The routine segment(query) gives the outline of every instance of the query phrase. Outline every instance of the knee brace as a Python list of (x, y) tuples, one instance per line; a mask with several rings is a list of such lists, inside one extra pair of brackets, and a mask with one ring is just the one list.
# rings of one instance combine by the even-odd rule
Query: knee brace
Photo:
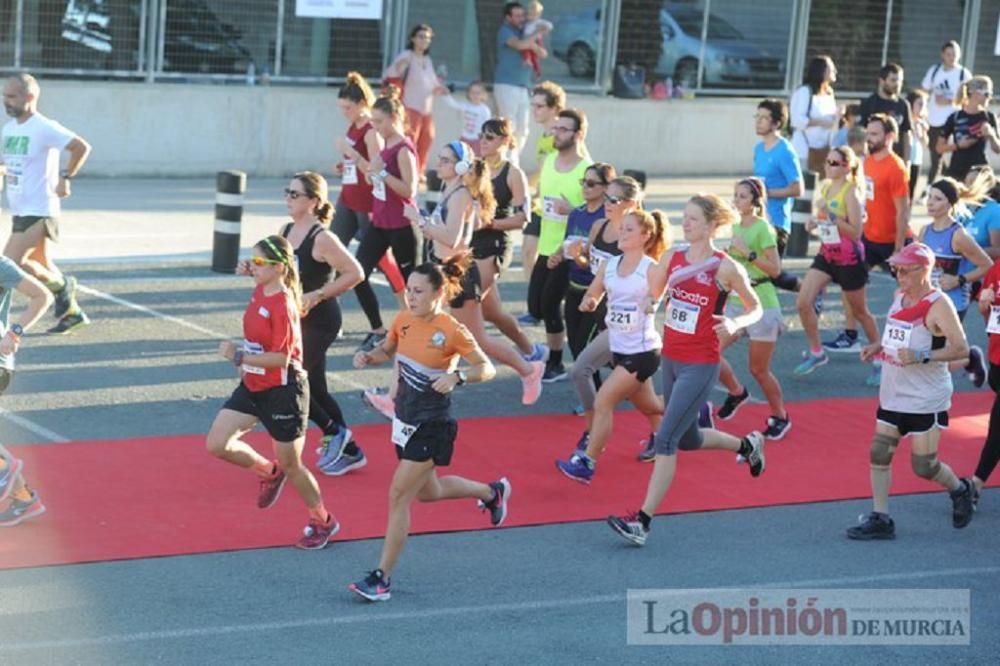
[(873, 437), (870, 450), (870, 461), (872, 465), (887, 466), (891, 464), (893, 453), (899, 441), (898, 437), (876, 432)]
[(913, 453), (911, 456), (911, 460), (913, 471), (922, 478), (929, 480), (933, 480), (936, 476), (941, 468), (941, 463), (938, 461), (936, 453), (922, 455)]

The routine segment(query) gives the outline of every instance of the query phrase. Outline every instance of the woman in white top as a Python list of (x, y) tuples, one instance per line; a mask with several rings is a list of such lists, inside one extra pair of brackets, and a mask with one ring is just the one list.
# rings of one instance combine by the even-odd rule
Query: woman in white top
[(659, 211), (649, 212), (637, 210), (623, 218), (618, 244), (622, 254), (609, 259), (602, 265), (578, 308), (584, 312), (593, 312), (606, 292), (608, 300), (606, 320), (615, 369), (597, 392), (589, 441), (585, 452), (577, 452), (568, 461), (556, 460), (556, 466), (563, 474), (576, 481), (588, 484), (593, 476), (597, 458), (601, 455), (612, 430), (614, 408), (640, 390), (655, 393), (649, 380), (657, 371), (662, 342), (655, 325), (654, 317), (656, 308), (649, 305), (662, 297), (663, 289), (653, 294), (649, 273), (666, 249), (669, 241), (668, 219)]
[(830, 56), (822, 55), (813, 58), (808, 64), (802, 86), (795, 90), (790, 101), (790, 121), (793, 132), (792, 142), (803, 168), (819, 173), (823, 173), (825, 160), (833, 135), (837, 131), (841, 113), (837, 106), (832, 85), (836, 80), (837, 70)]

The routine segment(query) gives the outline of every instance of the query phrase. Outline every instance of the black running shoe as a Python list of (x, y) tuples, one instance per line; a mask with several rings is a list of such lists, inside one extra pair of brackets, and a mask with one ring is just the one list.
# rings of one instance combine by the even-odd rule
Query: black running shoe
[(364, 339), (357, 349), (356, 351), (362, 351), (367, 353), (372, 351), (382, 343), (386, 338), (387, 333), (370, 332)]
[(505, 521), (507, 514), (507, 506), (512, 491), (510, 482), (505, 476), (490, 484), (495, 494), (494, 499), (489, 502), (479, 500), (478, 504), (481, 509), (490, 511), (491, 523), (494, 527), (499, 527)]
[(982, 349), (976, 345), (971, 345), (969, 352), (969, 361), (965, 368), (968, 379), (972, 382), (975, 387), (980, 388), (984, 385), (987, 377), (987, 372)]
[(560, 363), (560, 364), (547, 366), (544, 372), (542, 379), (542, 383), (552, 383), (564, 380), (568, 375), (564, 365)]
[(754, 431), (746, 435), (746, 440), (752, 448), (748, 455), (745, 456), (746, 461), (750, 468), (750, 472), (753, 477), (759, 477), (765, 469), (766, 465), (766, 461), (764, 452), (765, 438), (760, 432)]
[(360, 581), (351, 584), (348, 589), (360, 596), (369, 601), (388, 601), (391, 597), (391, 584), (381, 569), (377, 569), (370, 572)]
[(790, 429), (792, 424), (788, 418), (783, 419), (776, 416), (770, 416), (767, 420), (767, 427), (763, 433), (764, 437), (769, 440), (779, 440), (783, 438)]
[(77, 281), (75, 277), (71, 276), (64, 276), (64, 288), (54, 294), (54, 304), (53, 313), (56, 319), (60, 319), (74, 308), (77, 288)]
[(637, 546), (642, 546), (645, 544), (649, 531), (645, 528), (640, 520), (637, 512), (633, 513), (629, 513), (622, 517), (616, 516), (609, 516), (606, 521), (612, 529), (623, 538), (630, 543)]
[(971, 479), (960, 479), (963, 487), (958, 490), (949, 493), (953, 503), (953, 527), (959, 529), (966, 527), (971, 521), (974, 511), (974, 500), (975, 488)]
[(848, 528), (847, 533), (848, 538), (855, 540), (889, 540), (895, 538), (895, 532), (894, 521), (886, 514), (881, 514), (873, 512), (866, 515), (859, 516), (859, 525)]
[(750, 396), (748, 389), (745, 386), (743, 393), (739, 395), (734, 395), (728, 394), (723, 404), (718, 410), (716, 414), (721, 420), (727, 420), (731, 419), (742, 405), (744, 403), (749, 400)]
[(62, 335), (67, 334), (83, 326), (87, 325), (91, 322), (82, 310), (75, 313), (65, 315), (59, 319), (56, 325), (46, 331), (51, 334)]

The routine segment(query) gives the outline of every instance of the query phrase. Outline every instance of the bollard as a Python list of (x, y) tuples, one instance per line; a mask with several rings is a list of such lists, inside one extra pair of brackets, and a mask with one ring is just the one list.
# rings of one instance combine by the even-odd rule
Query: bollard
[(223, 171), (217, 173), (217, 184), (212, 261), (212, 271), (224, 273), (234, 273), (238, 263), (241, 240), (240, 235), (244, 196), (246, 188), (246, 173), (239, 171)]
[(623, 173), (624, 176), (628, 176), (634, 178), (639, 184), (642, 191), (645, 191), (647, 183), (647, 176), (645, 171), (640, 170), (626, 169)]
[(800, 197), (794, 199), (791, 217), (791, 232), (786, 249), (786, 256), (800, 258), (806, 257), (808, 253), (809, 235), (806, 229), (806, 225), (812, 217), (813, 198), (816, 181), (816, 173), (806, 170), (803, 174), (803, 191)]

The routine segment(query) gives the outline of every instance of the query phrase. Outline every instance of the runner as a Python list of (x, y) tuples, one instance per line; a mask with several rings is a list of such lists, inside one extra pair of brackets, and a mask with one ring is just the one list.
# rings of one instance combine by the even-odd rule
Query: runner
[[(719, 197), (711, 194), (699, 194), (690, 199), (684, 210), (683, 228), (688, 247), (666, 253), (654, 269), (649, 291), (657, 295), (667, 290), (667, 311), (664, 330), (662, 366), (663, 390), (666, 412), (655, 439), (656, 455), (644, 502), (639, 510), (622, 517), (609, 515), (608, 524), (621, 536), (634, 545), (643, 545), (649, 532), (652, 516), (670, 487), (677, 465), (676, 450), (725, 449), (739, 453), (747, 461), (752, 476), (758, 477), (765, 469), (764, 436), (755, 430), (742, 439), (713, 429), (698, 429), (698, 411), (706, 401), (718, 378), (721, 345), (740, 329), (751, 325), (760, 319), (763, 310), (744, 268), (715, 247), (712, 240), (718, 229), (739, 219), (738, 213)], [(733, 319), (723, 314), (727, 295), (733, 291), (740, 295), (745, 313)]]
[(974, 506), (978, 506), (979, 494), (1000, 460), (1000, 297), (1000, 263), (994, 263), (983, 280), (983, 287), (979, 294), (978, 305), (980, 310), (987, 322), (989, 370), (989, 385), (996, 395), (991, 409), (987, 433), (972, 481), (974, 485)]
[[(37, 111), (40, 88), (36, 78), (23, 72), (8, 79), (3, 90), (5, 112), (13, 119), (2, 127), (2, 162), (0, 175), (6, 174), (7, 198), (13, 221), (13, 228), (3, 254), (16, 262), (21, 268), (44, 284), (55, 296), (54, 314), (58, 321), (48, 332), (63, 335), (90, 322), (76, 300), (76, 278), (65, 275), (57, 268), (50, 255), (49, 241), (57, 242), (59, 237), (60, 200), (71, 195), (70, 183), (89, 157), (91, 147), (83, 138)], [(66, 167), (60, 170), (59, 161), (61, 151), (67, 151), (69, 157)]]
[(911, 434), (911, 462), (915, 474), (948, 488), (953, 502), (953, 527), (964, 528), (972, 518), (974, 486), (970, 480), (959, 479), (948, 465), (939, 461), (937, 455), (942, 429), (947, 428), (953, 386), (947, 363), (968, 358), (968, 345), (953, 303), (931, 284), (931, 273), (936, 261), (933, 251), (923, 243), (911, 243), (890, 258), (900, 286), (890, 307), (882, 339), (864, 347), (861, 360), (870, 361), (879, 355), (884, 359), (875, 430), (870, 453), (873, 511), (860, 519), (860, 524), (846, 530), (850, 539), (891, 539), (895, 537), (895, 525), (888, 512), (892, 459), (901, 438)]
[(491, 118), (482, 125), (480, 149), (492, 176), (493, 195), (496, 202), (496, 211), (493, 218), (473, 232), (471, 244), (472, 253), (480, 274), (483, 316), (516, 345), (526, 361), (546, 361), (549, 349), (544, 345), (531, 342), (520, 328), (516, 319), (503, 309), (497, 284), (501, 274), (511, 263), (514, 243), (510, 236), (512, 231), (523, 229), (529, 211), (527, 179), (523, 171), (507, 159), (513, 140), (513, 130), (510, 120), (505, 118)]
[[(489, 511), (491, 524), (498, 528), (506, 518), (512, 484), (504, 477), (488, 485), (456, 476), (438, 477), (436, 468), (450, 465), (458, 427), (457, 421), (451, 416), (451, 393), (457, 386), (493, 379), (495, 369), (467, 329), (443, 310), (444, 302), (460, 296), (467, 259), (456, 254), (441, 265), (427, 263), (417, 267), (409, 277), (407, 287), (408, 310), (397, 315), (385, 342), (371, 352), (359, 351), (354, 358), (355, 368), (361, 368), (389, 361), (398, 353), (400, 373), (392, 438), (400, 462), (395, 471), (389, 493), (389, 518), (379, 566), (363, 579), (350, 585), (349, 590), (370, 601), (387, 601), (391, 594), (391, 576), (409, 533), (411, 505), (414, 499), (425, 502), (478, 497), (480, 507)], [(469, 365), (465, 370), (456, 370), (459, 357)]]
[(562, 351), (565, 328), (562, 315), (562, 302), (568, 287), (568, 264), (560, 262), (550, 266), (548, 258), (560, 252), (565, 238), (568, 215), (572, 209), (583, 204), (584, 198), (581, 182), (591, 163), (580, 156), (579, 145), (587, 134), (586, 116), (579, 110), (565, 109), (559, 112), (554, 128), (556, 152), (549, 154), (542, 164), (539, 182), (539, 195), (543, 203), (543, 213), (538, 247), (539, 255), (529, 281), (528, 296), (529, 312), (537, 318), (544, 319), (549, 350), (549, 356), (543, 381), (549, 383), (563, 380), (568, 375), (562, 362)]
[[(325, 508), (317, 481), (302, 462), (310, 399), (308, 382), (302, 367), (302, 345), (298, 314), (301, 306), (298, 278), (292, 245), (282, 236), (270, 236), (256, 243), (249, 267), (256, 286), (243, 318), (244, 343), (240, 346), (228, 340), (220, 343), (220, 355), (234, 363), (241, 375), (241, 382), (218, 414), (207, 437), (207, 449), (210, 454), (232, 464), (251, 470), (261, 478), (257, 504), (260, 509), (268, 509), (276, 503), (286, 482), (292, 482), (309, 511), (309, 522), (296, 546), (305, 549), (322, 549), (341, 526)], [(270, 461), (240, 439), (261, 422), (271, 437), (276, 459)]]
[[(0, 257), (0, 395), (5, 392), (13, 378), (15, 367), (14, 359), (25, 331), (33, 325), (52, 304), (53, 298), (44, 285), (21, 269), (8, 257)], [(26, 484), (23, 474), (24, 464), (0, 444), (0, 527), (12, 527), (32, 518), (42, 515), (46, 510), (37, 492)], [(10, 324), (10, 308), (13, 294), (15, 290), (29, 299), (26, 309), (22, 312), (15, 323)]]
[[(655, 277), (654, 268), (669, 244), (669, 221), (660, 211), (649, 212), (638, 210), (626, 216), (622, 222), (618, 244), (622, 253), (603, 263), (578, 308), (584, 312), (595, 312), (602, 297), (607, 293), (606, 317), (605, 321), (609, 331), (609, 344), (613, 355), (614, 370), (598, 391), (586, 451), (574, 453), (569, 461), (557, 460), (556, 466), (566, 477), (588, 485), (594, 475), (597, 461), (604, 450), (613, 428), (613, 413), (618, 404), (629, 397), (643, 404), (655, 404), (659, 401), (649, 380), (656, 373), (662, 342), (656, 331), (654, 313), (647, 313), (651, 302), (658, 300), (663, 290), (653, 291), (651, 284)], [(658, 428), (662, 412), (650, 419), (653, 430)], [(634, 396), (641, 392), (645, 394), (639, 401)]]
[[(743, 266), (761, 303), (762, 313), (761, 319), (744, 330), (749, 339), (749, 369), (766, 397), (771, 413), (766, 422), (764, 437), (773, 440), (780, 440), (787, 434), (792, 425), (784, 404), (781, 386), (771, 370), (771, 362), (778, 338), (784, 328), (782, 313), (773, 281), (781, 272), (781, 259), (778, 253), (776, 230), (766, 219), (767, 197), (764, 182), (755, 176), (740, 180), (735, 186), (734, 205), (740, 216), (740, 223), (733, 228), (733, 240), (728, 252), (730, 258)], [(723, 420), (729, 420), (750, 396), (748, 388), (740, 384), (727, 360), (720, 356), (720, 381), (729, 393), (716, 415)], [(734, 294), (729, 297), (729, 307), (734, 308), (740, 305), (738, 296)], [(733, 337), (730, 343), (723, 346), (723, 351), (739, 337)]]
[[(294, 249), (302, 296), (301, 323), (303, 350), (303, 367), (308, 376), (310, 398), (309, 419), (323, 430), (317, 467), (325, 474), (338, 476), (366, 465), (365, 456), (355, 443), (339, 406), (327, 387), (326, 354), (341, 329), (342, 317), (337, 297), (361, 282), (361, 267), (337, 238), (326, 229), (330, 222), (333, 207), (328, 200), (328, 188), (326, 180), (316, 172), (307, 171), (294, 175), (286, 190), (286, 200), (288, 211), (293, 221), (282, 228), (281, 236), (287, 239)], [(336, 279), (329, 279), (335, 271)]]
[[(804, 279), (797, 300), (799, 315), (810, 348), (803, 355), (803, 361), (793, 370), (796, 375), (810, 374), (829, 360), (819, 337), (817, 314), (813, 306), (816, 296), (832, 282), (841, 287), (845, 304), (864, 330), (869, 344), (878, 341), (877, 325), (866, 304), (866, 284), (868, 280), (868, 269), (861, 240), (863, 217), (858, 178), (859, 162), (853, 150), (847, 146), (838, 146), (829, 153), (826, 163), (826, 180), (822, 183), (816, 205), (815, 219), (809, 222), (808, 231), (818, 231), (821, 243), (820, 249)], [(842, 334), (850, 345), (844, 344), (844, 351), (857, 347), (857, 332), (852, 326)], [(843, 351), (835, 346), (829, 351)]]
[[(950, 115), (939, 132), (934, 147), (939, 154), (952, 153), (951, 160), (946, 171), (947, 175), (959, 181), (963, 181), (972, 166), (987, 164), (986, 148), (988, 144), (993, 153), (1000, 153), (1000, 140), (996, 115), (988, 109), (989, 101), (993, 94), (993, 83), (989, 76), (974, 76), (963, 84), (956, 103), (959, 108)], [(950, 137), (954, 142), (948, 143)]]
[[(337, 138), (336, 147), (344, 158), (333, 168), (341, 180), (341, 188), (336, 205), (331, 229), (346, 249), (354, 238), (361, 239), (370, 227), (373, 204), (372, 185), (362, 175), (370, 170), (369, 155), (379, 155), (384, 145), (381, 135), (373, 128), (371, 112), (375, 97), (367, 82), (358, 72), (347, 73), (345, 84), (339, 89), (337, 104), (348, 125), (346, 136)], [(369, 350), (382, 341), (386, 332), (381, 320), (378, 299), (369, 282), (365, 280), (353, 288), (359, 303), (368, 320), (371, 329), (361, 344), (361, 348)], [(404, 287), (404, 281), (390, 249), (378, 262), (379, 268), (387, 278), (394, 292), (401, 295)]]
[[(992, 264), (992, 260), (955, 217), (969, 214), (964, 202), (982, 202), (987, 196), (989, 184), (988, 176), (982, 176), (969, 188), (948, 177), (940, 178), (928, 187), (927, 210), (933, 221), (920, 230), (919, 239), (934, 252), (935, 265), (931, 273), (931, 284), (936, 289), (942, 290), (952, 301), (960, 322), (964, 320), (970, 301), (971, 286), (984, 276)], [(986, 368), (982, 349), (974, 345), (969, 348), (969, 361), (959, 361), (950, 365), (952, 370), (964, 369), (972, 383), (978, 388), (983, 386), (986, 380)]]
[[(441, 199), (430, 219), (424, 221), (415, 206), (408, 206), (405, 213), (413, 222), (419, 225), (426, 239), (432, 241), (431, 260), (442, 264), (449, 258), (468, 255), (473, 229), (483, 221), (492, 219), (496, 205), (492, 192), (488, 167), (483, 159), (476, 159), (470, 147), (462, 142), (455, 141), (446, 145), (439, 154), (437, 172), (444, 185)], [(463, 276), (461, 293), (449, 301), (448, 305), (453, 316), (472, 333), (477, 343), (489, 357), (496, 359), (518, 372), (523, 384), (522, 404), (529, 405), (536, 403), (541, 393), (545, 365), (542, 361), (528, 362), (516, 351), (487, 334), (480, 303), (481, 283), (477, 265), (473, 262)]]

